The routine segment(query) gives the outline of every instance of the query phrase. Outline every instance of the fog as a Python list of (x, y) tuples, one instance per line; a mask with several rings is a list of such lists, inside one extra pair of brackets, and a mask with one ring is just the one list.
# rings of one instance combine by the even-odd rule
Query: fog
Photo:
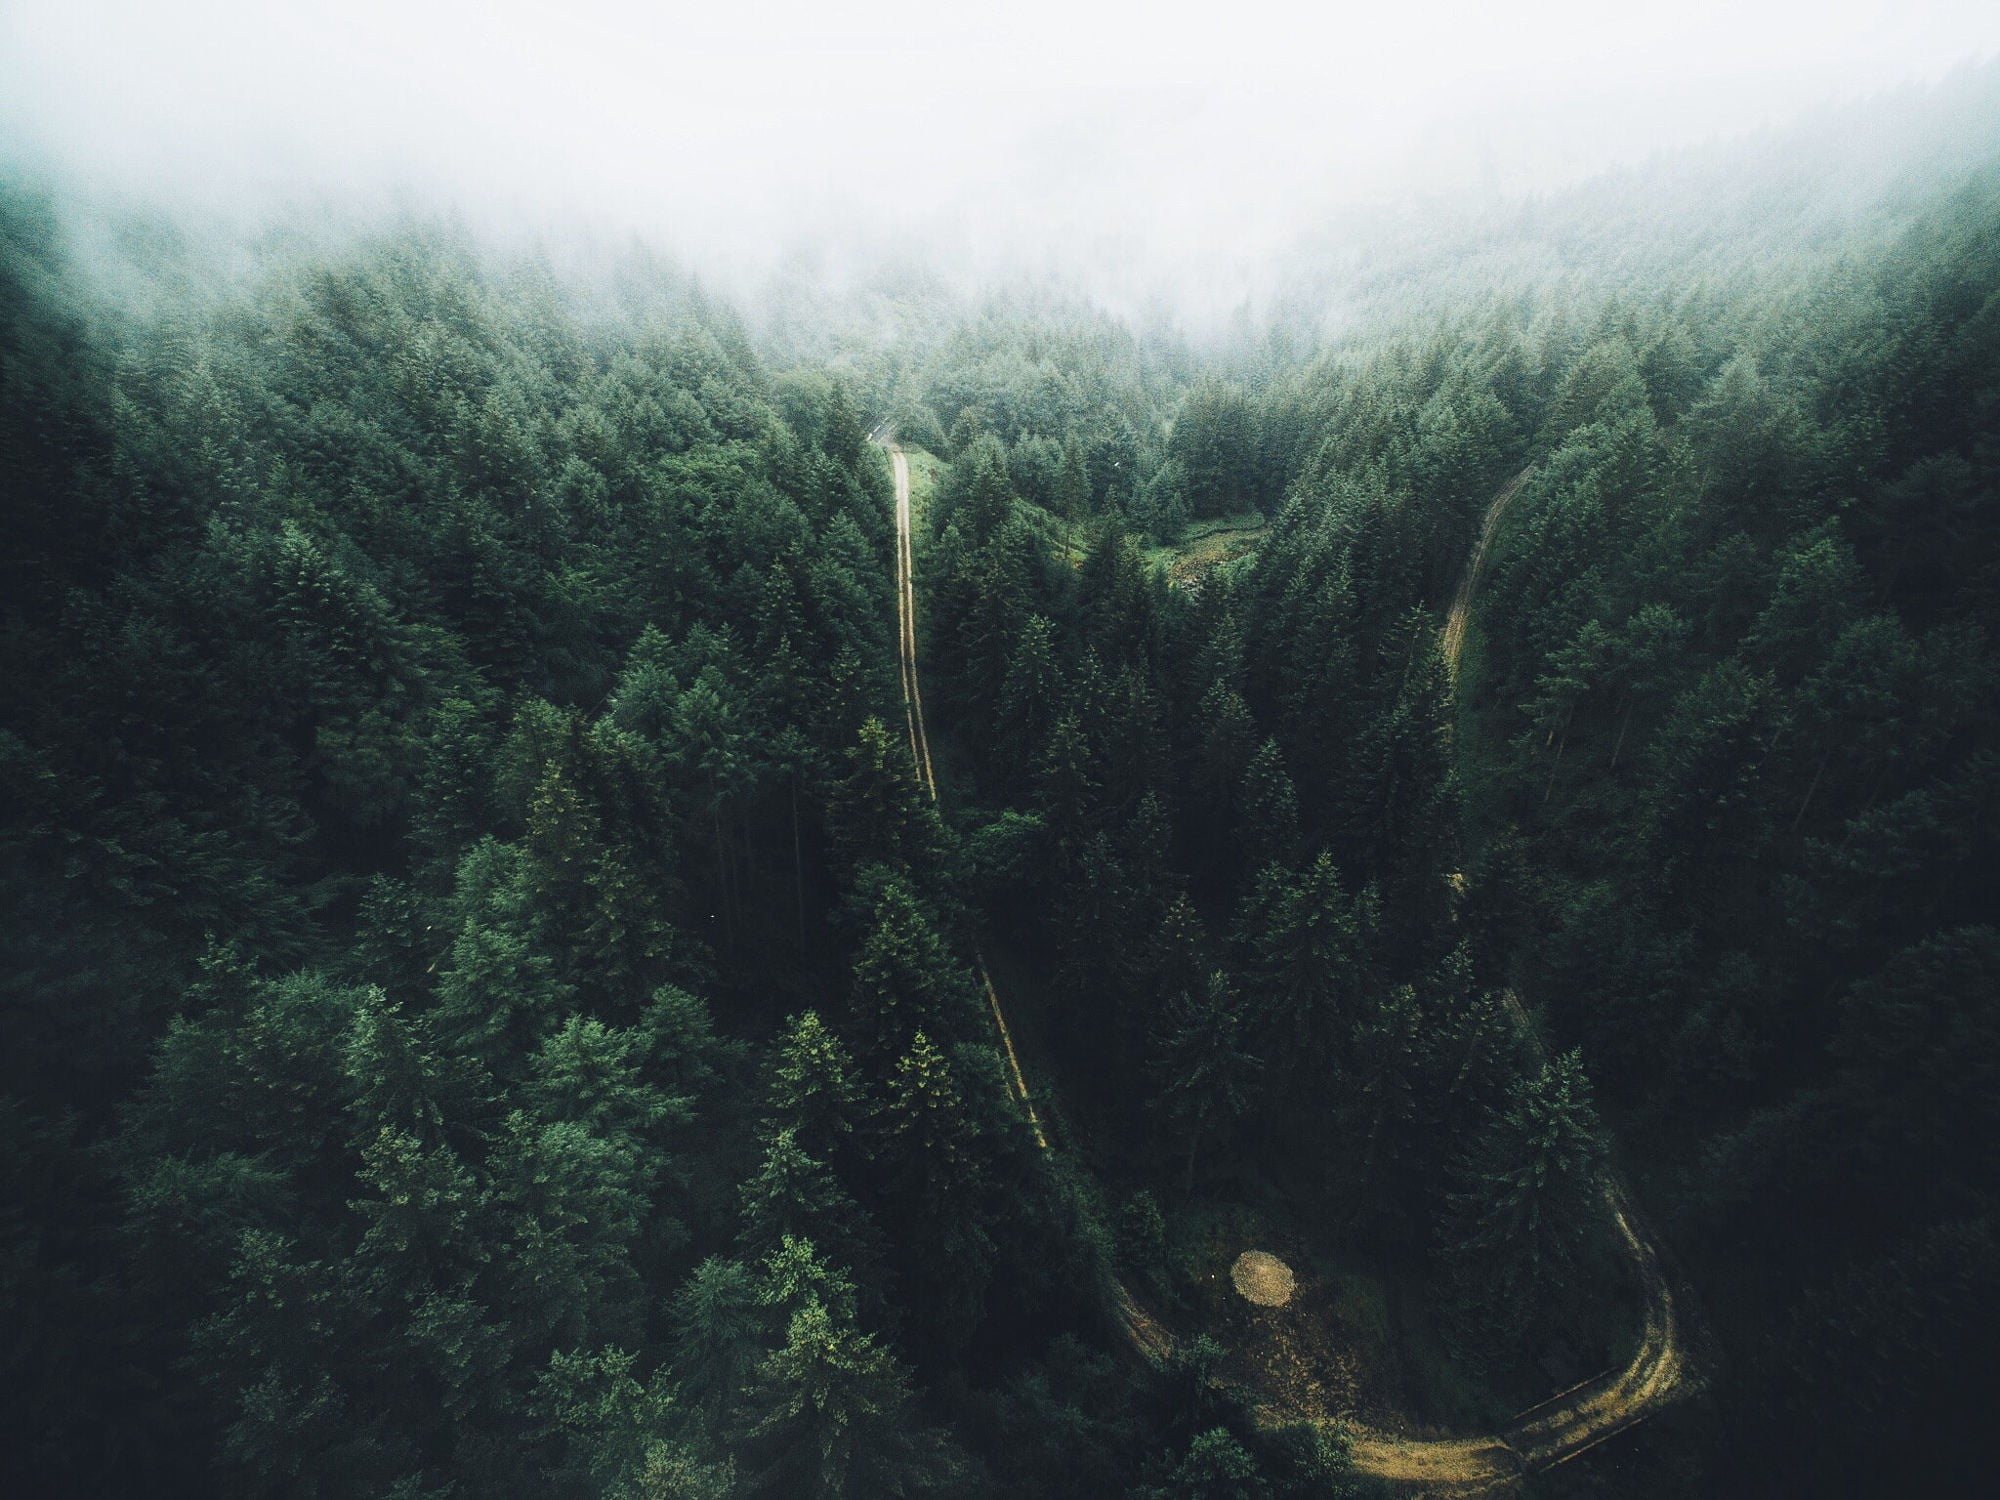
[(1505, 6), (1450, 0), (1371, 6), (1246, 3), (1200, 7), (1027, 2), (967, 10), (895, 0), (835, 7), (780, 0), (698, 7), (601, 1), (191, 3), (15, 2), (0, 8), (0, 151), (11, 169), (240, 226), (310, 205), (417, 208), (533, 235), (640, 236), (737, 290), (751, 290), (778, 265), (829, 276), (897, 254), (972, 280), (1020, 267), (1067, 276), (1116, 304), (1168, 303), (1196, 320), (1237, 304), (1272, 264), (1343, 216), (1397, 205), (1491, 201), (1555, 190), (1603, 170), (1942, 77), (2000, 50), (2000, 8), (1989, 1), (1705, 0), (1640, 9), (1579, 2)]

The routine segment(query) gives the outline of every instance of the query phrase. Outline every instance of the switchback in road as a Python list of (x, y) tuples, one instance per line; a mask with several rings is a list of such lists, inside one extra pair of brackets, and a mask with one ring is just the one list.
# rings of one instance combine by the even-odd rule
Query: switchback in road
[[(1363, 1427), (1333, 1410), (1318, 1414), (1321, 1420), (1338, 1423), (1352, 1436), (1355, 1464), (1369, 1473), (1410, 1487), (1415, 1494), (1455, 1497), (1491, 1493), (1568, 1460), (1656, 1411), (1688, 1385), (1674, 1298), (1653, 1246), (1637, 1225), (1623, 1184), (1608, 1170), (1601, 1179), (1601, 1202), (1642, 1290), (1646, 1311), (1639, 1349), (1627, 1366), (1592, 1378), (1521, 1413), (1499, 1433), (1452, 1438), (1407, 1436)], [(907, 729), (916, 776), (934, 801), (938, 795), (924, 723), (918, 671), (909, 467), (899, 443), (879, 432), (873, 435), (889, 452), (895, 481), (898, 648)], [(1478, 582), (1506, 507), (1534, 470), (1519, 473), (1489, 504), (1478, 541), (1444, 629), (1444, 651), (1454, 676)], [(979, 974), (991, 1011), (1010, 1087), (1042, 1151), (1052, 1149), (1021, 1067), (998, 991), (980, 956)], [(1172, 1354), (1175, 1338), (1114, 1279), (1108, 1292), (1114, 1318), (1141, 1357), (1160, 1365)], [(1540, 1037), (1512, 992), (1505, 996), (1511, 1016), (1540, 1056)]]

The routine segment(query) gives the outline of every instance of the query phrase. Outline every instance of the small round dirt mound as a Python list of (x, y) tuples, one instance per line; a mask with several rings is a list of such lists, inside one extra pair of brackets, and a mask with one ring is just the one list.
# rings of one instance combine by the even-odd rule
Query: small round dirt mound
[(1277, 1257), (1266, 1252), (1254, 1250), (1241, 1254), (1232, 1267), (1231, 1276), (1237, 1290), (1245, 1299), (1263, 1306), (1283, 1306), (1290, 1300), (1295, 1290), (1295, 1280), (1291, 1268)]

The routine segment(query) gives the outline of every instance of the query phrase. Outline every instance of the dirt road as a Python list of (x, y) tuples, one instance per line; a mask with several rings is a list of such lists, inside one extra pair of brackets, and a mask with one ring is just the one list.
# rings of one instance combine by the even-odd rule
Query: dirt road
[(1471, 607), (1500, 521), (1514, 496), (1534, 473), (1534, 466), (1530, 465), (1514, 477), (1490, 502), (1483, 520), (1481, 533), (1447, 617), (1441, 642), (1449, 671), (1455, 683)]
[[(1625, 1185), (1608, 1169), (1598, 1183), (1602, 1206), (1641, 1291), (1645, 1312), (1640, 1345), (1628, 1365), (1592, 1378), (1518, 1414), (1500, 1433), (1484, 1438), (1424, 1440), (1354, 1428), (1356, 1462), (1379, 1476), (1409, 1483), (1422, 1493), (1453, 1496), (1488, 1492), (1512, 1483), (1520, 1474), (1549, 1470), (1647, 1417), (1685, 1389), (1688, 1380), (1673, 1290), (1660, 1266), (1657, 1251), (1638, 1226)], [(1493, 543), (1507, 508), (1534, 472), (1532, 465), (1515, 476), (1489, 502), (1478, 539), (1443, 629), (1442, 648), (1455, 683), (1471, 612)], [(1504, 996), (1509, 1014), (1540, 1060), (1547, 1058), (1540, 1037), (1516, 995), (1510, 990)]]
[(895, 484), (895, 516), (897, 537), (898, 651), (906, 720), (913, 762), (920, 780), (933, 801), (937, 793), (924, 725), (917, 662), (909, 467), (906, 455), (892, 439), (886, 444), (891, 459)]
[[(1601, 1182), (1602, 1202), (1645, 1297), (1645, 1323), (1638, 1351), (1625, 1367), (1588, 1380), (1519, 1414), (1501, 1433), (1453, 1438), (1428, 1438), (1372, 1430), (1328, 1410), (1322, 1420), (1340, 1423), (1352, 1437), (1355, 1462), (1366, 1472), (1409, 1486), (1412, 1494), (1451, 1497), (1491, 1493), (1514, 1485), (1523, 1475), (1552, 1468), (1643, 1419), (1683, 1389), (1685, 1372), (1674, 1299), (1653, 1247), (1636, 1224), (1623, 1184), (1607, 1171)], [(908, 460), (892, 436), (871, 434), (888, 449), (895, 480), (898, 638), (907, 729), (918, 777), (933, 800), (938, 796), (924, 727), (918, 669)], [(1533, 471), (1521, 472), (1493, 498), (1445, 628), (1444, 649), (1454, 676), (1478, 582), (1505, 508)], [(1174, 1347), (1174, 1336), (1114, 1279), (1109, 1290), (1113, 1316), (1137, 1351), (1153, 1364), (1163, 1363)], [(998, 993), (981, 957), (979, 968), (1012, 1090), (1042, 1151), (1051, 1147), (1026, 1082)], [(1517, 996), (1505, 995), (1511, 1016), (1541, 1056), (1541, 1042)]]
[[(938, 796), (924, 722), (918, 669), (913, 561), (910, 478), (907, 458), (894, 438), (871, 434), (888, 449), (894, 475), (897, 573), (898, 652), (906, 720), (914, 768), (924, 789), (934, 802)], [(1011, 1089), (1041, 1150), (1049, 1150), (1049, 1141), (1029, 1091), (1000, 998), (981, 955), (975, 954), (980, 980), (988, 1000)]]

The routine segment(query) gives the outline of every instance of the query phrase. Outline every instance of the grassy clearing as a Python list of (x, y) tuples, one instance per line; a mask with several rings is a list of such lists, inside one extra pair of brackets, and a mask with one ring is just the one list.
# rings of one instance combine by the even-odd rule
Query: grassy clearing
[(1187, 549), (1213, 536), (1232, 532), (1253, 533), (1263, 530), (1267, 523), (1263, 513), (1254, 507), (1223, 516), (1204, 518), (1189, 522), (1175, 546), (1181, 549)]
[(1250, 553), (1268, 524), (1262, 513), (1254, 509), (1222, 517), (1207, 518), (1190, 524), (1178, 542), (1172, 545), (1157, 545), (1144, 548), (1142, 555), (1151, 566), (1164, 570), (1175, 584), (1184, 587), (1199, 584), (1199, 580), (1215, 568)]
[(904, 445), (904, 452), (909, 466), (913, 532), (918, 538), (927, 535), (928, 508), (938, 486), (944, 465), (940, 459), (925, 449)]

